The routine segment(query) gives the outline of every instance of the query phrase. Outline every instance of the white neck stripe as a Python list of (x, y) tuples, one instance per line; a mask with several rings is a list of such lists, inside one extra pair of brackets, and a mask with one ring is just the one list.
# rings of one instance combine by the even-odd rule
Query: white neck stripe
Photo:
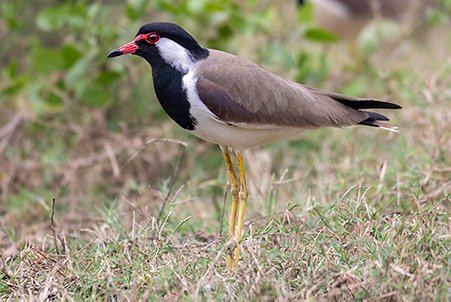
[(179, 44), (170, 39), (166, 38), (161, 38), (157, 45), (158, 50), (160, 55), (164, 61), (172, 66), (178, 70), (186, 73), (193, 64), (193, 59), (186, 48), (183, 47)]

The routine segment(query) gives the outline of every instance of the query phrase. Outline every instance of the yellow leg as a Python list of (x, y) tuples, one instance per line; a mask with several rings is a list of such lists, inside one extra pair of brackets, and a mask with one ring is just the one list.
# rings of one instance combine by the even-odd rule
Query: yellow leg
[[(239, 186), (237, 177), (234, 168), (228, 147), (222, 146), (221, 148), (223, 152), (226, 165), (227, 166), (228, 174), (231, 183), (232, 203), (231, 212), (230, 216), (229, 225), (229, 234), (230, 238), (234, 238), (235, 236), (236, 215), (238, 206), (239, 190)], [(230, 249), (227, 259), (227, 268), (231, 269), (233, 266), (233, 249)]]
[[(238, 220), (237, 241), (239, 245), (241, 239), (243, 226), (244, 222), (244, 215), (248, 194), (248, 190), (245, 176), (244, 163), (243, 157), (242, 153), (237, 153), (238, 166), (239, 172), (240, 186), (240, 190), (238, 195), (239, 197), (239, 205)], [(235, 250), (235, 264), (237, 268), (240, 254), (240, 249), (238, 244)]]

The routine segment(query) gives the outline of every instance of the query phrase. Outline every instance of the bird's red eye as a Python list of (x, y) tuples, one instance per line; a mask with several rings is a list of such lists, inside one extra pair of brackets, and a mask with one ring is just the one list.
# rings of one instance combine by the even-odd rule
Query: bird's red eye
[(157, 44), (160, 39), (160, 37), (158, 33), (152, 32), (153, 33), (149, 33), (147, 39), (146, 39), (149, 43), (153, 44)]

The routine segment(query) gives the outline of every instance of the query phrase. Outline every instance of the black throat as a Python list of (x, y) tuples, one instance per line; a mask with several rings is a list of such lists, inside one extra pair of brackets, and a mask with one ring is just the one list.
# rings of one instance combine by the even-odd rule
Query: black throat
[(194, 130), (197, 123), (196, 119), (190, 115), (190, 102), (189, 104), (187, 93), (183, 85), (182, 79), (185, 74), (168, 64), (160, 64), (152, 66), (152, 70), (153, 82), (157, 98), (164, 110), (178, 125), (187, 130)]

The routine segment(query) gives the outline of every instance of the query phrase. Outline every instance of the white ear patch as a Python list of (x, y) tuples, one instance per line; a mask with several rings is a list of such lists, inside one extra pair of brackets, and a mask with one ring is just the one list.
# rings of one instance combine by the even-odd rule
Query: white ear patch
[(166, 38), (161, 38), (157, 45), (158, 50), (160, 55), (164, 61), (180, 71), (186, 73), (193, 64), (193, 60), (187, 49), (186, 49), (179, 44), (170, 39)]

